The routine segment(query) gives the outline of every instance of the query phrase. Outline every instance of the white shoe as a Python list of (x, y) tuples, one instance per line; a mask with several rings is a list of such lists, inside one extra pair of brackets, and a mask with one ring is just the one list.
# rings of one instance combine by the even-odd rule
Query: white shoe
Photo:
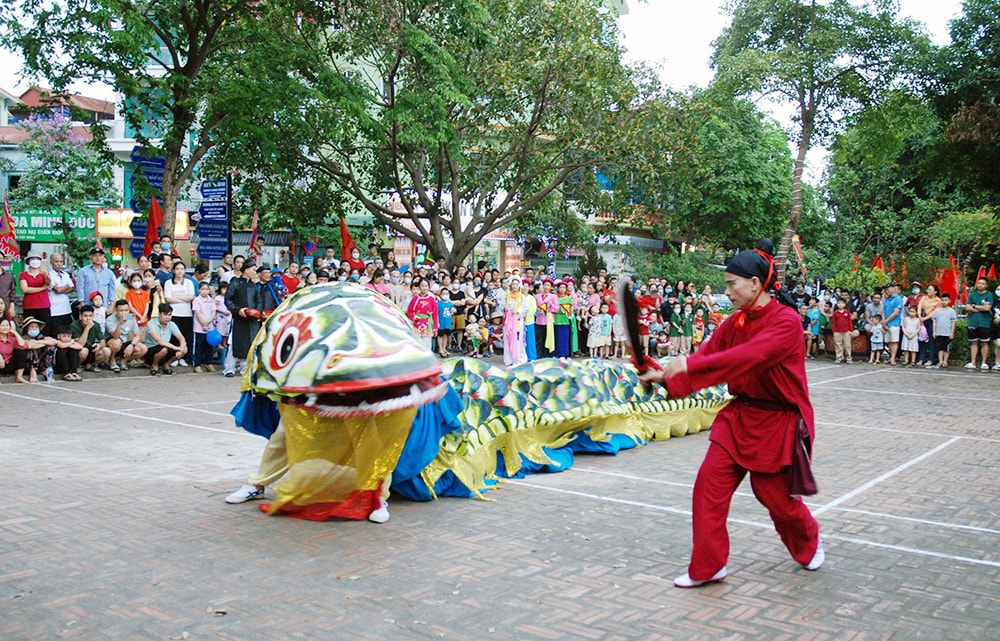
[(263, 498), (265, 489), (249, 483), (244, 485), (239, 489), (228, 496), (224, 501), (230, 504), (237, 504), (249, 501)]
[(1000, 362), (999, 362), (995, 364), (992, 369), (994, 371), (1000, 371)]
[(971, 362), (969, 362), (964, 365), (964, 369), (968, 369), (975, 370), (976, 368), (975, 364)]
[(380, 500), (380, 506), (369, 514), (368, 520), (375, 523), (385, 523), (390, 519), (390, 515), (387, 502), (384, 500)]
[(710, 579), (702, 581), (691, 579), (688, 573), (682, 575), (675, 578), (673, 582), (676, 587), (683, 588), (690, 588), (699, 587), (706, 584), (724, 580), (727, 576), (727, 569), (724, 565), (720, 570), (713, 575)]
[(810, 562), (803, 566), (806, 570), (813, 571), (819, 570), (825, 560), (825, 553), (823, 543), (821, 538), (819, 538), (818, 545), (814, 556)]
[(984, 362), (980, 365), (980, 370), (986, 372), (990, 371), (990, 367)]

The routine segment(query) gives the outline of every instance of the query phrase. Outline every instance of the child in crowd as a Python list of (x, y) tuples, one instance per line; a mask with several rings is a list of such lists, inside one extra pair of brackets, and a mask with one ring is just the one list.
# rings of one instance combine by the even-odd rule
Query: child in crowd
[(818, 301), (814, 296), (809, 301), (806, 311), (806, 316), (809, 322), (806, 334), (807, 351), (806, 359), (815, 359), (818, 354), (818, 348), (820, 332), (820, 321), (822, 313), (818, 305)]
[(649, 342), (652, 322), (653, 318), (651, 314), (652, 310), (648, 307), (642, 305), (638, 317), (638, 331), (640, 338), (640, 343), (643, 349), (643, 356), (648, 355), (649, 351)]
[(680, 346), (680, 354), (686, 356), (691, 354), (694, 331), (694, 321), (693, 304), (689, 302), (684, 304), (683, 312), (681, 319), (682, 332)]
[(589, 315), (586, 319), (586, 325), (588, 332), (587, 344), (589, 356), (596, 359), (600, 354), (601, 340), (601, 332), (600, 309), (596, 306), (592, 306)]
[(491, 357), (496, 355), (497, 351), (503, 349), (503, 337), (502, 316), (498, 315), (494, 315), (491, 320), (488, 326), (488, 333), (487, 346), (485, 356)]
[(911, 368), (916, 364), (919, 351), (919, 335), (922, 325), (917, 314), (917, 307), (911, 306), (906, 309), (906, 315), (902, 321), (901, 329), (903, 334), (900, 348), (904, 354), (904, 360), (906, 367)]
[(437, 329), (437, 339), (438, 355), (443, 358), (448, 358), (448, 343), (453, 327), (453, 319), (455, 308), (454, 304), (451, 300), (449, 288), (441, 287), (438, 293), (439, 299), (437, 303), (438, 309), (439, 326)]
[(683, 336), (683, 318), (681, 304), (678, 302), (673, 305), (672, 312), (669, 323), (670, 351), (670, 355), (674, 356), (681, 353), (682, 340)]
[(624, 323), (624, 318), (623, 314), (616, 314), (613, 316), (612, 329), (612, 358), (624, 359), (626, 352), (625, 341), (626, 343), (626, 331)]
[(836, 303), (836, 308), (833, 313), (831, 321), (835, 351), (835, 363), (852, 363), (852, 341), (853, 323), (852, 314), (847, 306), (847, 298), (839, 298)]
[(666, 329), (661, 329), (656, 336), (656, 355), (660, 357), (668, 356), (671, 352), (671, 344), (669, 336)]
[(869, 362), (873, 364), (880, 364), (882, 353), (885, 347), (885, 339), (886, 329), (882, 321), (882, 316), (877, 314), (872, 317), (872, 322), (870, 330), (870, 348), (871, 352)]
[(102, 328), (105, 326), (107, 318), (107, 312), (104, 306), (104, 300), (103, 295), (99, 292), (95, 291), (90, 294), (90, 303), (94, 308), (94, 323)]
[(613, 320), (607, 303), (601, 303), (599, 310), (599, 319), (601, 327), (601, 347), (599, 351), (599, 356), (603, 358), (608, 358), (611, 352), (612, 339), (611, 339)]
[(212, 364), (213, 356), (213, 347), (208, 344), (207, 333), (216, 328), (216, 303), (212, 295), (211, 287), (207, 281), (202, 281), (198, 287), (198, 295), (192, 301), (194, 350), (191, 355), (195, 373), (214, 372), (214, 368)]
[(472, 313), (467, 313), (467, 322), (465, 332), (465, 343), (467, 347), (467, 355), (474, 358), (480, 358), (480, 347), (484, 341), (485, 319), (479, 319)]
[(218, 288), (218, 293), (214, 298), (216, 314), (216, 330), (222, 335), (222, 341), (218, 347), (225, 352), (228, 348), (228, 342), (232, 327), (232, 312), (225, 306), (225, 294), (229, 284), (225, 282), (220, 282)]
[(710, 313), (709, 312), (705, 338), (703, 342), (708, 340), (717, 328), (722, 324), (723, 318), (719, 304), (714, 304)]
[(954, 334), (957, 315), (954, 309), (950, 306), (951, 296), (946, 292), (941, 293), (942, 304), (933, 312), (933, 334), (934, 348), (938, 354), (938, 364), (925, 367), (929, 369), (947, 368), (951, 349), (951, 344)]
[(704, 310), (702, 307), (698, 307), (695, 311), (693, 323), (692, 350), (697, 352), (704, 340), (706, 333), (706, 326)]

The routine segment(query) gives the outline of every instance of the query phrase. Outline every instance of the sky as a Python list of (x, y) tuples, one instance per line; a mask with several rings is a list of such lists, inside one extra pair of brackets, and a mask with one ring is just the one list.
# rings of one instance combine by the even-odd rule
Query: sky
[[(728, 22), (728, 18), (721, 13), (722, 0), (627, 0), (630, 12), (619, 20), (624, 36), (624, 45), (628, 49), (630, 58), (661, 65), (661, 76), (666, 84), (681, 91), (692, 85), (705, 86), (713, 76), (709, 66), (711, 44)], [(899, 0), (902, 13), (922, 21), (937, 44), (948, 44), (948, 21), (960, 13), (961, 0)], [(18, 96), (29, 85), (16, 77), (21, 62), (9, 52), (0, 51), (0, 87)], [(88, 95), (105, 99), (113, 97), (108, 88), (85, 90)]]
[[(730, 21), (721, 11), (722, 0), (628, 0), (629, 13), (620, 18), (619, 24), (624, 36), (624, 44), (630, 60), (641, 60), (660, 65), (660, 76), (665, 83), (675, 90), (683, 90), (692, 85), (705, 87), (712, 78), (709, 62), (712, 51), (711, 43)], [(949, 44), (948, 22), (961, 13), (961, 0), (899, 0), (902, 15), (914, 18), (925, 24), (928, 32), (937, 45)]]

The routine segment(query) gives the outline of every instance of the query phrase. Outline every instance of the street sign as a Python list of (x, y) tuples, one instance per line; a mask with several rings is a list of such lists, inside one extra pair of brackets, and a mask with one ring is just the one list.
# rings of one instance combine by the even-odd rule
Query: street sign
[(228, 181), (224, 179), (223, 180), (205, 181), (201, 182), (200, 190), (202, 197), (207, 200), (219, 200), (226, 201), (228, 198)]
[(202, 181), (200, 191), (205, 200), (200, 204), (198, 212), (199, 219), (196, 231), (199, 239), (197, 251), (199, 256), (203, 259), (222, 259), (225, 253), (230, 251), (230, 220), (228, 179)]
[(141, 171), (142, 175), (153, 190), (162, 193), (164, 177), (165, 157), (144, 155), (151, 152), (143, 150), (140, 146), (136, 144), (131, 151), (130, 158), (135, 166), (129, 178), (129, 185), (132, 196), (130, 200), (130, 206), (135, 211), (148, 212), (149, 204), (148, 196), (139, 200), (135, 197), (134, 185), (137, 179), (137, 174)]

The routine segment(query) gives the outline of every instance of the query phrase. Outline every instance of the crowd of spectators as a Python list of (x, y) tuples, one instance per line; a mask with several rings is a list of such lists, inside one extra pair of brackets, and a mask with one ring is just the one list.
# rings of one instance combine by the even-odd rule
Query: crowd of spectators
[[(138, 266), (116, 275), (99, 246), (90, 250), (90, 262), (74, 276), (64, 269), (64, 256), (53, 253), (46, 267), (39, 255), (29, 255), (19, 279), (23, 295), (21, 321), (15, 322), (12, 276), (0, 268), (0, 372), (20, 382), (36, 382), (41, 375), (77, 382), (85, 372), (101, 368), (120, 373), (138, 365), (148, 367), (151, 375), (171, 375), (176, 367), (193, 367), (194, 373), (214, 372), (219, 363), (225, 377), (242, 372), (251, 343), (261, 323), (287, 295), (301, 288), (332, 281), (355, 281), (387, 297), (404, 311), (428, 349), (443, 357), (460, 354), (476, 357), (502, 356), (505, 366), (545, 357), (627, 358), (625, 326), (618, 309), (618, 278), (604, 270), (577, 278), (527, 269), (502, 272), (485, 264), (447, 268), (443, 260), (413, 267), (397, 265), (392, 251), (383, 257), (372, 244), (364, 258), (356, 248), (348, 259), (340, 260), (331, 246), (305, 266), (294, 262), (282, 268), (228, 253), (215, 271), (201, 264), (191, 270), (172, 250), (172, 239), (164, 236), (151, 255), (138, 258)], [(933, 368), (948, 367), (957, 314), (937, 285), (914, 282), (906, 294), (894, 283), (868, 293), (799, 285), (788, 294), (801, 313), (807, 357), (832, 356), (836, 363), (854, 363), (860, 336), (868, 340), (865, 357), (869, 362)], [(638, 327), (644, 352), (653, 356), (686, 355), (698, 350), (725, 318), (727, 299), (712, 292), (712, 286), (651, 277), (632, 286), (640, 310)], [(966, 369), (989, 370), (990, 343), (995, 343), (992, 369), (1000, 371), (1000, 287), (991, 292), (986, 278), (978, 280), (966, 303), (971, 357)]]

